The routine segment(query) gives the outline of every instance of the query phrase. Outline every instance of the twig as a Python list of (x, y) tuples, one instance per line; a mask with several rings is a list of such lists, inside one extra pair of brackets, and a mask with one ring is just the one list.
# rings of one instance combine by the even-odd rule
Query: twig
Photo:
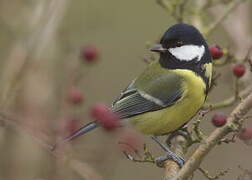
[(231, 138), (225, 138), (221, 139), (218, 143), (219, 145), (223, 143), (229, 144), (230, 143), (235, 143), (236, 141), (237, 133), (236, 133), (234, 134), (233, 134)]
[[(183, 157), (185, 153), (186, 155), (188, 143), (185, 137), (180, 135), (176, 135), (176, 136), (169, 140), (171, 144), (171, 150), (179, 156), (182, 157)], [(168, 160), (164, 163), (165, 173), (165, 180), (170, 180), (174, 178), (180, 170), (180, 168), (178, 164), (172, 160)]]
[(252, 51), (252, 45), (251, 45), (248, 50), (247, 53), (244, 58), (243, 61), (249, 61), (250, 59), (250, 55)]
[(167, 2), (169, 1), (160, 0), (156, 0), (157, 4), (161, 6), (163, 8), (168, 12), (170, 12), (172, 8), (171, 7), (169, 3)]
[[(141, 156), (138, 151), (135, 147), (133, 147), (132, 145), (126, 142), (122, 142), (122, 141), (118, 142), (118, 144), (120, 144), (120, 145), (124, 145), (130, 148), (138, 157), (141, 158)], [(123, 152), (126, 155), (126, 151)], [(127, 156), (127, 157), (129, 157)], [(128, 155), (128, 154), (127, 154)]]
[(236, 8), (244, 1), (240, 0), (235, 0), (233, 1), (232, 1), (226, 9), (224, 13), (214, 22), (212, 22), (214, 23), (208, 26), (210, 27), (206, 28), (205, 36), (209, 36), (222, 21)]
[(202, 132), (199, 127), (201, 120), (202, 119), (197, 119), (194, 123), (193, 129), (196, 135), (199, 142), (203, 140), (205, 136)]
[(199, 143), (206, 138), (206, 137), (202, 131), (200, 129), (200, 124), (202, 120), (206, 114), (206, 113), (210, 112), (211, 109), (207, 109), (209, 110), (204, 110), (200, 111), (198, 118), (193, 122), (193, 126), (192, 129), (196, 136), (195, 138), (192, 133), (191, 136), (191, 142), (189, 142), (188, 147), (196, 143)]
[(126, 157), (128, 159), (131, 161), (141, 163), (153, 163), (151, 164), (155, 163), (155, 161), (150, 159), (137, 159), (132, 156), (126, 152), (124, 150), (123, 153)]
[(239, 127), (238, 123), (241, 118), (252, 108), (252, 92), (250, 92), (250, 94), (235, 108), (227, 119), (227, 124), (222, 127), (218, 128), (214, 131), (211, 134), (205, 141), (205, 142), (200, 145), (193, 154), (188, 160), (181, 170), (179, 171), (177, 175), (173, 180), (181, 180), (188, 179), (194, 171), (198, 168), (202, 161), (209, 152), (210, 151), (217, 145), (219, 141), (225, 137), (226, 135), (235, 130)]
[(244, 59), (244, 62), (248, 62), (250, 69), (251, 73), (252, 71), (252, 59), (250, 57), (251, 51), (252, 53), (252, 47), (251, 45), (247, 53), (247, 54)]
[(242, 171), (242, 174), (239, 175), (237, 179), (238, 180), (245, 180), (245, 177), (248, 176), (250, 180), (252, 180), (252, 171), (247, 169), (242, 168), (239, 164), (238, 168)]
[(234, 53), (233, 55), (230, 51), (230, 48), (229, 47), (224, 49), (223, 50), (223, 51), (225, 58), (221, 58), (223, 59), (217, 61), (213, 61), (213, 65), (216, 66), (220, 67), (228, 64), (229, 63), (236, 62), (238, 61), (234, 55)]
[(251, 73), (252, 71), (252, 59), (249, 59), (248, 61), (250, 68)]
[(131, 155), (129, 154), (125, 151), (123, 151), (123, 153), (126, 157), (128, 159), (134, 162), (143, 163), (150, 163), (155, 164), (155, 162), (156, 164), (155, 159), (147, 148), (146, 144), (144, 144), (144, 153), (142, 157), (139, 152), (133, 147), (127, 143), (124, 143), (120, 142), (120, 144), (124, 144), (128, 146), (132, 149), (133, 149), (134, 153), (138, 156), (139, 159), (137, 159)]
[(35, 60), (40, 60), (43, 55), (44, 58), (44, 54), (49, 46), (53, 43), (54, 43), (56, 30), (58, 28), (66, 10), (67, 5), (68, 1), (66, 0), (52, 0), (54, 1), (50, 1), (47, 7), (46, 12), (47, 10), (47, 15), (44, 22), (42, 21), (39, 28), (39, 26), (38, 26), (36, 31), (33, 32), (33, 38), (32, 36), (34, 42), (30, 42), (33, 44), (29, 44), (34, 51), (33, 54), (33, 58), (35, 58)]
[[(22, 81), (30, 66), (30, 61), (41, 60), (45, 58), (41, 56), (48, 54), (45, 50), (49, 49), (50, 45), (54, 42), (53, 40), (57, 29), (61, 21), (64, 16), (64, 12), (67, 6), (67, 0), (53, 0), (48, 2), (46, 1), (39, 1), (34, 8), (30, 17), (27, 21), (27, 31), (30, 32), (28, 36), (21, 41), (19, 40), (15, 45), (12, 50), (6, 66), (10, 68), (5, 68), (2, 79), (4, 83), (1, 93), (0, 102), (1, 108), (6, 108), (16, 96), (19, 87), (19, 83)], [(42, 13), (46, 11), (48, 13)], [(12, 71), (9, 70), (12, 69)]]
[(187, 4), (189, 1), (190, 0), (183, 0), (180, 4), (176, 5), (178, 6), (178, 15), (176, 15), (176, 19), (178, 23), (184, 23), (184, 16), (185, 8)]
[(3, 121), (4, 121), (5, 125), (6, 125), (22, 133), (26, 134), (34, 140), (41, 148), (49, 153), (55, 157), (63, 163), (64, 163), (75, 172), (86, 180), (102, 180), (102, 179), (87, 163), (76, 160), (77, 159), (70, 158), (64, 154), (57, 153), (56, 151), (51, 151), (53, 147), (54, 146), (50, 145), (40, 138), (35, 136), (29, 129), (17, 123), (18, 121), (10, 115), (6, 115), (6, 113), (0, 112), (0, 120)]
[(189, 0), (183, 0), (182, 2), (178, 1), (171, 2), (171, 1), (160, 0), (156, 0), (157, 4), (159, 5), (175, 19), (177, 23), (183, 23), (184, 21), (184, 17), (185, 7), (187, 4)]
[[(235, 96), (233, 96), (231, 97), (226, 99), (220, 102), (213, 104), (207, 104), (203, 106), (203, 109), (207, 109), (211, 108), (209, 109), (213, 110), (217, 109), (231, 106), (235, 104), (237, 99), (236, 100)], [(252, 90), (252, 86), (248, 86), (247, 88), (239, 93), (239, 97), (242, 97), (243, 98), (247, 96), (251, 91)]]
[(218, 179), (223, 176), (227, 174), (229, 170), (230, 169), (225, 170), (220, 172), (214, 176), (211, 176), (208, 171), (202, 168), (198, 168), (198, 169), (206, 178), (210, 180), (214, 180)]
[(239, 100), (240, 99), (239, 94), (239, 80), (236, 76), (234, 82), (234, 97), (235, 101)]

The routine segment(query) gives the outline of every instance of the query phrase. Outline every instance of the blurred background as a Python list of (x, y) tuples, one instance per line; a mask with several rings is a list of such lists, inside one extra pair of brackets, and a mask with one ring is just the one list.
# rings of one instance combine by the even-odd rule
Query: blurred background
[[(77, 0), (73, 1), (61, 0), (0, 0), (0, 103), (1, 107), (0, 114), (1, 125), (0, 130), (0, 180), (67, 180), (71, 179), (80, 180), (85, 179), (96, 180), (100, 179), (115, 180), (142, 179), (147, 180), (163, 178), (163, 170), (151, 164), (132, 162), (126, 159), (118, 145), (118, 139), (123, 136), (136, 137), (135, 143), (142, 151), (142, 143), (146, 143), (151, 152), (157, 156), (162, 155), (162, 151), (147, 137), (126, 129), (115, 132), (109, 132), (99, 129), (77, 139), (73, 143), (63, 146), (56, 152), (50, 152), (50, 147), (58, 140), (68, 135), (81, 125), (91, 121), (90, 109), (94, 104), (103, 103), (110, 105), (122, 89), (148, 65), (142, 60), (154, 55), (148, 51), (148, 46), (158, 42), (163, 32), (177, 21), (154, 0), (137, 1), (131, 0), (126, 1), (116, 0), (103, 1), (97, 0)], [(251, 1), (241, 1), (240, 5), (232, 9), (230, 14), (219, 24), (207, 38), (208, 44), (217, 44), (221, 47), (228, 48), (238, 59), (245, 57), (248, 50), (251, 45), (251, 11), (252, 5)], [(213, 176), (222, 170), (231, 169), (222, 179), (236, 179), (242, 172), (237, 166), (250, 169), (252, 165), (252, 148), (238, 140), (234, 143), (224, 144), (215, 148), (202, 163), (202, 167), (206, 168)], [(232, 0), (214, 1), (212, 6), (203, 10), (202, 15), (196, 16), (191, 11), (185, 11), (185, 21), (194, 24), (202, 30), (209, 24), (216, 21), (229, 6)], [(216, 86), (210, 94), (208, 102), (218, 102), (233, 95), (234, 88), (233, 84), (234, 80), (231, 69), (232, 63), (225, 66), (216, 67), (215, 71), (221, 73)], [(201, 126), (205, 133), (209, 134), (215, 128), (210, 121), (214, 111), (207, 115)], [(251, 83), (251, 74), (247, 71), (240, 83), (241, 90)], [(200, 6), (203, 1), (188, 0), (185, 9)], [(228, 115), (235, 106), (218, 110)], [(194, 179), (205, 179), (200, 173), (196, 171)], [(187, 155), (194, 151), (194, 146)], [(249, 127), (249, 120), (245, 123)]]

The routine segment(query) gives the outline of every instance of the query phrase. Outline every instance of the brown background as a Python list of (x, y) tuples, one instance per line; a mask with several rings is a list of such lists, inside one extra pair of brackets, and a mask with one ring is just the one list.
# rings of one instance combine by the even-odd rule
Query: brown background
[[(26, 119), (20, 121), (26, 128), (34, 130), (33, 134), (51, 144), (55, 141), (55, 132), (61, 121), (67, 117), (79, 118), (83, 124), (91, 120), (88, 114), (90, 105), (101, 102), (109, 105), (122, 89), (145, 68), (146, 64), (142, 61), (142, 57), (149, 54), (145, 43), (154, 44), (168, 27), (176, 22), (153, 0), (138, 1), (132, 0), (125, 1), (119, 0), (102, 1), (98, 0), (76, 0), (68, 3), (59, 28), (39, 56), (34, 55), (33, 49), (23, 52), (32, 33), (28, 28), (27, 20), (34, 16), (33, 11), (37, 1), (1, 0), (0, 5), (0, 66), (2, 77), (7, 77), (16, 72), (15, 68), (24, 54), (31, 56), (31, 62), (25, 71), (23, 80), (18, 80), (20, 88), (14, 92), (14, 100), (8, 95), (9, 102), (8, 106), (2, 103), (2, 109), (12, 113), (16, 117)], [(83, 179), (77, 174), (38, 145), (37, 141), (24, 133), (24, 129), (3, 126), (0, 130), (0, 176), (1, 180), (13, 179), (18, 180)], [(81, 161), (86, 162), (104, 179), (111, 180), (145, 179), (143, 180), (162, 179), (164, 170), (149, 164), (140, 164), (131, 162), (124, 157), (117, 146), (115, 134), (107, 133), (101, 130), (97, 130), (80, 138), (73, 143), (73, 150), (66, 153)], [(226, 176), (221, 179), (236, 179), (241, 172), (237, 165), (250, 169), (252, 164), (251, 148), (238, 140), (235, 144), (231, 144), (219, 146), (212, 151), (203, 162), (202, 166), (210, 171), (213, 175), (222, 170), (232, 168)], [(251, 4), (248, 3), (228, 18), (227, 27), (219, 26), (208, 40), (208, 44), (218, 44), (223, 47), (230, 46), (233, 52), (237, 52), (244, 56), (247, 48), (248, 42), (241, 43), (237, 42), (237, 36), (248, 40), (251, 35), (251, 28), (240, 29), (235, 28), (237, 20), (242, 21), (249, 27), (249, 13), (245, 14), (251, 10)], [(78, 63), (79, 49), (87, 44), (93, 44), (99, 48), (100, 54), (99, 63), (90, 66), (82, 63), (78, 66), (78, 72), (85, 72), (77, 86), (85, 93), (85, 103), (80, 107), (72, 107), (64, 104), (64, 93), (69, 86), (69, 70)], [(218, 87), (211, 92), (209, 101), (216, 102), (232, 95), (233, 87), (233, 78), (229, 65), (223, 68), (216, 68), (222, 75), (218, 82)], [(211, 123), (211, 113), (202, 123), (202, 127), (208, 135), (214, 128)], [(163, 153), (148, 137), (144, 137), (149, 148), (158, 156)], [(2, 79), (2, 92), (8, 83), (7, 79)], [(233, 28), (235, 32), (226, 33), (225, 27)], [(194, 179), (203, 179), (201, 174), (197, 172)], [(209, 12), (209, 18), (206, 22), (213, 21), (214, 17)], [(222, 111), (228, 114), (232, 108), (227, 108)], [(216, 17), (222, 11), (213, 11)], [(36, 35), (35, 44), (42, 45), (41, 41), (36, 40)], [(46, 10), (42, 16), (48, 15)], [(44, 26), (38, 28), (43, 30)], [(249, 82), (245, 80), (245, 84)]]

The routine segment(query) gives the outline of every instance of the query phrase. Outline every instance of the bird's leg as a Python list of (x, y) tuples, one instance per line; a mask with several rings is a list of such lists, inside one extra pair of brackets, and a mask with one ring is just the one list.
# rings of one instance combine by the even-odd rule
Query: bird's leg
[(155, 159), (156, 164), (160, 167), (163, 167), (165, 161), (167, 160), (171, 160), (175, 161), (181, 168), (183, 166), (185, 162), (183, 158), (180, 157), (169, 149), (167, 146), (160, 142), (156, 136), (151, 136), (152, 139), (167, 153), (166, 156), (162, 157), (159, 157)]

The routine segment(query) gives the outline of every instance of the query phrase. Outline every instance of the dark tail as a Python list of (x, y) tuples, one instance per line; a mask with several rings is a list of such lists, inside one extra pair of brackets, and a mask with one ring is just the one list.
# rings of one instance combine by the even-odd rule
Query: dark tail
[(91, 122), (87, 124), (82, 127), (76, 131), (71, 135), (67, 137), (61, 141), (57, 143), (53, 146), (52, 146), (51, 150), (54, 151), (61, 143), (65, 143), (75, 139), (76, 138), (86, 133), (87, 133), (92, 130), (96, 128), (97, 126), (98, 128), (98, 126), (97, 122)]
[(76, 131), (71, 135), (70, 136), (65, 138), (63, 141), (66, 142), (70, 141), (86, 133), (87, 133), (92, 130), (96, 128), (97, 126), (98, 128), (98, 124), (95, 122), (91, 122), (87, 124), (82, 127)]

